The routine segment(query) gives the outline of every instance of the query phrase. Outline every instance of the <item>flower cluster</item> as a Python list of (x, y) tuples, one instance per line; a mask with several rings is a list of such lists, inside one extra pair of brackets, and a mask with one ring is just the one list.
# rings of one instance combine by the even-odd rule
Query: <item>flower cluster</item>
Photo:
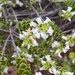
[[(36, 65), (37, 66), (36, 69), (38, 66), (38, 69), (43, 70), (47, 70), (51, 73), (55, 75), (61, 75), (59, 74), (64, 75), (64, 74), (66, 75), (70, 74), (73, 75), (73, 73), (68, 71), (67, 69), (66, 71), (62, 69), (61, 71), (58, 67), (57, 69), (57, 65), (56, 62), (53, 57), (56, 56), (60, 57), (61, 59), (62, 57), (61, 53), (63, 53), (61, 52), (66, 53), (70, 48), (70, 47), (74, 46), (75, 42), (75, 33), (71, 34), (72, 35), (67, 35), (61, 34), (60, 39), (61, 37), (61, 41), (59, 38), (55, 39), (59, 33), (60, 32), (56, 32), (56, 30), (58, 31), (56, 28), (55, 30), (55, 25), (53, 21), (51, 21), (47, 16), (45, 21), (40, 17), (39, 17), (34, 21), (32, 21), (28, 24), (30, 24), (30, 28), (29, 28), (25, 31), (21, 31), (23, 32), (19, 34), (19, 36), (20, 40), (24, 41), (22, 43), (22, 47), (24, 46), (31, 50), (34, 50), (32, 51), (28, 51), (28, 52), (24, 54), (27, 60), (27, 61), (32, 62), (37, 62)], [(43, 52), (44, 50), (41, 49), (46, 49), (45, 51), (47, 52), (46, 54), (43, 54)], [(35, 75), (39, 74), (42, 75), (42, 73), (38, 72), (36, 72)], [(45, 45), (45, 46), (47, 45), (47, 47), (40, 47), (41, 44), (41, 46)], [(42, 52), (41, 54), (38, 54), (38, 53), (39, 49), (41, 53)], [(51, 44), (49, 45), (46, 43), (48, 43), (51, 42)], [(50, 52), (49, 52), (46, 51), (48, 48)], [(41, 42), (38, 41), (40, 40)], [(39, 64), (40, 66), (37, 65)], [(44, 42), (45, 44), (43, 44)]]
[(28, 30), (24, 31), (23, 30), (21, 34), (19, 34), (19, 38), (22, 40), (23, 40), (22, 46), (24, 46), (24, 45), (28, 47), (29, 50), (30, 46), (35, 47), (33, 46), (38, 46), (38, 44), (36, 40), (36, 39), (40, 39), (41, 38), (45, 40), (50, 36), (52, 36), (54, 31), (53, 31), (52, 27), (47, 23), (50, 22), (51, 24), (51, 20), (48, 18), (47, 17), (45, 21), (42, 21), (42, 18), (40, 17), (36, 19), (36, 23), (32, 21), (30, 22), (30, 26), (32, 29), (29, 28)]
[(69, 20), (70, 22), (71, 20), (71, 18), (75, 15), (75, 11), (73, 12), (71, 12), (72, 8), (73, 7), (67, 7), (69, 8), (65, 11), (66, 10), (62, 10), (62, 12), (61, 16), (64, 17), (64, 18)]
[(37, 46), (38, 46), (38, 44), (34, 38), (30, 29), (28, 29), (26, 33), (24, 30), (22, 34), (19, 34), (19, 38), (23, 40), (22, 46), (24, 46), (24, 45), (28, 47), (29, 50), (30, 46), (34, 46), (32, 47)]
[(41, 37), (45, 40), (49, 37), (47, 36), (52, 36), (54, 31), (53, 31), (52, 27), (47, 23), (52, 21), (47, 17), (46, 16), (46, 20), (44, 22), (43, 19), (40, 17), (39, 16), (36, 20), (37, 23), (36, 23), (32, 21), (30, 22), (30, 26), (34, 27), (32, 29), (32, 31), (34, 36), (39, 39)]

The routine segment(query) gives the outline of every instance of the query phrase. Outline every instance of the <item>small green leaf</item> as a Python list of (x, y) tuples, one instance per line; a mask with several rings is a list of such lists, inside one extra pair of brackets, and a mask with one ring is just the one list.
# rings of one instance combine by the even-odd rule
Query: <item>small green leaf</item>
[(74, 52), (70, 52), (69, 54), (69, 58), (72, 60), (75, 59), (75, 53)]

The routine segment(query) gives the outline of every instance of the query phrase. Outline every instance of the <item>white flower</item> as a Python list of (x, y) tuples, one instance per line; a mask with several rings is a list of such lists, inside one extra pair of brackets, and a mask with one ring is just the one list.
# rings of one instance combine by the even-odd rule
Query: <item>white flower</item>
[[(72, 16), (75, 15), (75, 12), (71, 12), (72, 8), (73, 7), (67, 7), (69, 8), (65, 11), (66, 10), (62, 10), (63, 13), (70, 12), (70, 13)], [(71, 18), (68, 18), (69, 21), (71, 21)], [(64, 16), (65, 17), (63, 14), (60, 16)]]
[(18, 0), (16, 0), (16, 4), (20, 6), (20, 7), (23, 6), (23, 3)]
[(36, 39), (35, 41), (31, 35), (30, 38), (32, 41), (32, 46), (38, 46), (38, 42), (37, 44)]
[(35, 75), (42, 75), (42, 73), (40, 72), (36, 72)]
[(75, 12), (71, 12), (72, 15), (75, 15)]
[(54, 41), (52, 44), (52, 48), (57, 47), (61, 44), (57, 41)]
[(48, 32), (51, 37), (53, 33), (54, 32), (51, 26), (50, 26), (47, 32)]
[(66, 36), (62, 36), (63, 41), (64, 40), (67, 40), (67, 37)]
[(37, 17), (39, 18), (36, 18), (36, 20), (38, 24), (42, 24), (43, 23), (43, 19), (41, 17)]
[(58, 57), (62, 58), (60, 49), (57, 49), (55, 53), (56, 55), (57, 53)]
[(40, 17), (39, 16), (36, 20), (38, 24), (47, 23), (51, 21), (47, 16), (45, 21), (42, 21), (44, 20)]
[(50, 55), (46, 55), (45, 57), (48, 62), (52, 61), (51, 60)]
[(37, 25), (35, 22), (31, 21), (30, 24), (30, 26), (36, 27)]
[(22, 31), (22, 34), (23, 32), (24, 37), (28, 36), (28, 32)]
[(16, 63), (16, 61), (14, 60), (10, 62), (15, 65)]
[(13, 58), (17, 57), (17, 55), (15, 51), (12, 56)]
[(38, 29), (36, 28), (32, 28), (33, 35), (34, 33), (35, 35), (38, 31)]
[(71, 72), (65, 72), (61, 75), (73, 75), (75, 73)]
[(36, 57), (38, 57), (38, 55), (36, 54), (33, 55)]
[(28, 33), (24, 31), (22, 31), (22, 34), (19, 34), (19, 38), (22, 39), (26, 37), (27, 35), (28, 37)]
[(36, 40), (33, 39), (32, 42), (32, 46), (38, 46), (38, 42), (37, 44)]
[(40, 34), (43, 39), (45, 40), (49, 37), (48, 36), (46, 33), (42, 32)]
[[(38, 45), (37, 41), (32, 37), (34, 36), (29, 36), (30, 37), (28, 37), (30, 41), (31, 39), (31, 43), (27, 43), (26, 45), (26, 47), (27, 45), (29, 50), (30, 46), (34, 46), (32, 47), (37, 46), (38, 46)], [(25, 43), (24, 41), (22, 44), (22, 48), (25, 44)], [(25, 35), (28, 36), (28, 35), (29, 34)], [(26, 39), (25, 38), (25, 40), (26, 40)]]
[(42, 60), (41, 62), (43, 66), (46, 62)]
[(58, 52), (58, 57), (62, 58), (61, 53), (62, 52)]
[(4, 67), (6, 68), (2, 71), (5, 73), (9, 73), (8, 72), (9, 67)]
[(34, 34), (35, 38), (40, 39), (40, 33), (36, 33)]
[(5, 58), (4, 56), (4, 60), (7, 60), (6, 56)]
[(44, 67), (41, 67), (40, 70), (45, 70)]
[(69, 45), (69, 41), (65, 41), (67, 42), (64, 44)]
[(25, 55), (26, 59), (30, 62), (33, 62), (34, 60), (32, 57), (32, 53), (31, 55), (26, 53)]
[(68, 41), (64, 44), (69, 45), (69, 47), (70, 47), (74, 46), (74, 42), (70, 43), (70, 41)]
[(32, 31), (34, 36), (39, 39), (40, 37), (40, 33), (39, 33), (37, 28), (33, 28)]
[[(27, 49), (29, 49), (31, 45), (32, 44), (27, 44)], [(22, 45), (22, 47), (25, 46), (25, 42), (23, 42)]]
[(64, 13), (67, 11), (71, 12), (72, 8), (73, 7), (68, 7), (66, 11), (64, 10), (61, 11)]
[(67, 46), (63, 49), (64, 54), (65, 53), (70, 49), (69, 45), (65, 45)]
[(32, 44), (28, 44), (27, 50), (28, 49), (29, 49), (31, 45)]
[(22, 47), (26, 44), (23, 42), (22, 45)]
[(73, 59), (72, 61), (73, 65), (75, 63), (75, 59)]
[(50, 69), (49, 68), (49, 72), (55, 75), (59, 75), (60, 73), (61, 72), (55, 69), (57, 68), (53, 67)]
[(68, 7), (67, 11), (71, 11), (72, 9), (72, 7)]
[(44, 22), (45, 23), (47, 23), (51, 21), (47, 16), (46, 19)]
[(22, 39), (24, 38), (24, 35), (23, 34), (19, 34), (19, 38)]

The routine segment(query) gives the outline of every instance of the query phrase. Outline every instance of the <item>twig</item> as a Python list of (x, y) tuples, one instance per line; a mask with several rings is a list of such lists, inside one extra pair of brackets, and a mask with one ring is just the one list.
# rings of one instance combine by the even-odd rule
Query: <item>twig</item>
[(8, 30), (0, 29), (0, 32), (8, 32), (9, 34), (9, 31)]
[(73, 30), (75, 29), (71, 29), (69, 30), (64, 31), (61, 33), (67, 33), (72, 31)]
[(39, 18), (39, 16), (40, 16), (38, 12), (36, 10), (32, 5), (30, 1), (30, 6), (31, 6), (33, 10)]
[(8, 41), (10, 37), (10, 34), (9, 34), (4, 44), (2, 51), (2, 55), (3, 55), (6, 47)]
[(12, 42), (12, 43), (17, 54), (20, 59), (20, 55), (16, 47), (14, 39), (12, 35), (12, 29), (10, 27), (10, 34)]
[(14, 30), (13, 33), (14, 33), (18, 36), (20, 35), (16, 32)]
[[(49, 12), (47, 12), (44, 14), (40, 15), (40, 17), (47, 17), (49, 15), (53, 16), (54, 15), (60, 10), (64, 7), (60, 7), (60, 8), (53, 10)], [(36, 18), (31, 19), (29, 20), (34, 20), (38, 17), (34, 17)]]
[(63, 30), (72, 23), (74, 22), (74, 20), (65, 24), (60, 27), (59, 26), (59, 30)]
[[(0, 42), (3, 41), (7, 41), (5, 40), (0, 40)], [(8, 40), (8, 42), (11, 42), (12, 40)], [(13, 40), (15, 41), (16, 41), (18, 40)]]
[(42, 12), (44, 12), (43, 8), (42, 10), (41, 2), (39, 0), (39, 6)]
[(51, 2), (45, 6), (43, 10), (45, 11), (53, 2)]
[(18, 38), (20, 37), (15, 34), (13, 32), (12, 35), (13, 35), (17, 38)]
[(15, 12), (11, 6), (10, 7), (10, 8), (12, 11), (15, 18), (15, 22), (19, 21), (18, 20), (16, 15)]
[(8, 23), (8, 19), (5, 11), (3, 7), (2, 8), (3, 14), (5, 18), (6, 22), (7, 23)]

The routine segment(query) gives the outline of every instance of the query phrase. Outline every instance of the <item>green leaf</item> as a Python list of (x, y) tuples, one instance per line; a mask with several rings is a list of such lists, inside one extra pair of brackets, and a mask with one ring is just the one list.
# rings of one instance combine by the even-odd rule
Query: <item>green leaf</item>
[(21, 63), (26, 63), (28, 62), (24, 59), (26, 58), (21, 58), (23, 59), (16, 59), (17, 63), (16, 67), (17, 66), (18, 68)]
[(7, 65), (7, 61), (3, 60), (1, 61), (1, 65)]
[(44, 64), (44, 68), (47, 70), (48, 70), (53, 66), (49, 63), (51, 62), (47, 62)]
[(24, 68), (22, 69), (26, 68), (27, 65), (25, 63), (21, 63), (19, 67), (20, 68)]
[(69, 58), (72, 60), (75, 59), (75, 53), (74, 52), (70, 52), (69, 54)]
[(24, 75), (31, 75), (30, 71), (26, 70), (21, 74)]
[(25, 69), (19, 69), (18, 71), (18, 75), (22, 75), (22, 74), (24, 70)]

